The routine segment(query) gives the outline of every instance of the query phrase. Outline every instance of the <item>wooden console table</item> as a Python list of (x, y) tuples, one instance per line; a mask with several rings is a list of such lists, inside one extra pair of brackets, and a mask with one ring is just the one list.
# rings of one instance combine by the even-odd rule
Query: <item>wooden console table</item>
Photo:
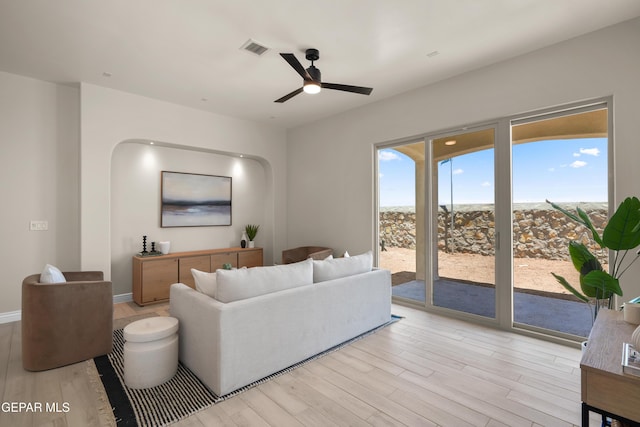
[(165, 255), (144, 257), (133, 256), (133, 268), (132, 287), (134, 301), (141, 306), (152, 303), (164, 302), (169, 300), (169, 289), (171, 284), (181, 282), (195, 289), (195, 284), (191, 272), (191, 268), (207, 272), (214, 272), (227, 263), (235, 267), (254, 267), (263, 265), (263, 248), (225, 248), (223, 249), (215, 249), (173, 253)]
[(624, 374), (622, 370), (622, 348), (624, 342), (629, 342), (632, 333), (637, 326), (624, 321), (622, 312), (603, 309), (599, 312), (589, 337), (589, 342), (580, 364), (581, 372), (582, 424), (585, 427), (589, 426), (589, 411), (593, 411), (601, 414), (630, 424), (634, 426), (640, 426), (640, 377)]

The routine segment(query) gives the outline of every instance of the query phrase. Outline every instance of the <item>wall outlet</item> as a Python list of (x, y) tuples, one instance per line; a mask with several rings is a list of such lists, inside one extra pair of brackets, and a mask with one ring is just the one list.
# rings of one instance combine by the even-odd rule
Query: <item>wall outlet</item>
[(33, 220), (31, 221), (30, 222), (30, 231), (44, 231), (48, 230), (48, 221), (44, 220)]

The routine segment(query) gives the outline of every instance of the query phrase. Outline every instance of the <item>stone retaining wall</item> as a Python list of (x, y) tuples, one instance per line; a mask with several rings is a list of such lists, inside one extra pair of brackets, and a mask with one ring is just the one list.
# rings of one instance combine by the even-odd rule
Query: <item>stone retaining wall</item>
[[(598, 254), (598, 245), (593, 243), (590, 232), (587, 228), (574, 222), (561, 213), (553, 209), (537, 208), (530, 209), (523, 208), (514, 211), (514, 257), (519, 258), (538, 258), (556, 260), (568, 260), (568, 243), (573, 240), (581, 241), (589, 247), (594, 254)], [(484, 255), (494, 255), (493, 241), (495, 230), (493, 210), (454, 205), (454, 224), (453, 239), (454, 251), (460, 253), (472, 253)], [(380, 238), (387, 247), (395, 247), (416, 249), (415, 213), (413, 209), (397, 208), (380, 211)], [(451, 250), (450, 234), (451, 216), (440, 209), (438, 217), (438, 250)], [(604, 206), (595, 208), (583, 208), (589, 215), (596, 229), (601, 232), (606, 223), (607, 210)], [(606, 260), (606, 255), (602, 253), (602, 261)]]

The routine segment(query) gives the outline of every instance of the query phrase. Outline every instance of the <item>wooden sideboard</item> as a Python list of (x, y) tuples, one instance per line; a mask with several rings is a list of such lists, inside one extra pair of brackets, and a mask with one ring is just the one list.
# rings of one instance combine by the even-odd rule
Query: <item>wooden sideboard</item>
[(180, 282), (195, 289), (195, 284), (191, 272), (191, 268), (207, 272), (214, 272), (228, 262), (234, 267), (254, 267), (263, 265), (263, 248), (225, 248), (223, 249), (215, 249), (173, 253), (165, 255), (144, 257), (138, 256), (133, 256), (133, 298), (136, 303), (141, 306), (148, 304), (168, 301), (170, 284)]
[(622, 373), (622, 348), (624, 342), (629, 342), (632, 333), (638, 325), (631, 324), (624, 321), (622, 312), (603, 309), (599, 313), (590, 334), (587, 347), (582, 357), (580, 366), (581, 372), (582, 423), (583, 427), (589, 426), (588, 413), (592, 411), (627, 422), (635, 426), (640, 424), (640, 377)]

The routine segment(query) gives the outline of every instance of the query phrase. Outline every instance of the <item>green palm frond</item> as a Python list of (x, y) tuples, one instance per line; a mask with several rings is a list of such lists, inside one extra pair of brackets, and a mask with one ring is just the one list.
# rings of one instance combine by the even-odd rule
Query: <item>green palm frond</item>
[(608, 299), (610, 307), (614, 295), (623, 296), (619, 281), (620, 277), (640, 256), (638, 254), (630, 261), (625, 262), (625, 256), (628, 251), (640, 246), (640, 200), (635, 197), (628, 197), (619, 206), (606, 225), (601, 236), (595, 228), (588, 214), (577, 206), (576, 210), (577, 215), (547, 200), (551, 206), (572, 220), (586, 227), (590, 230), (593, 240), (603, 249), (608, 249), (614, 257), (609, 272), (605, 271), (596, 256), (594, 256), (585, 244), (575, 241), (569, 242), (569, 253), (574, 267), (580, 274), (580, 290), (569, 284), (564, 277), (551, 273), (562, 286), (582, 301), (589, 302), (596, 300), (596, 308), (599, 301)]

